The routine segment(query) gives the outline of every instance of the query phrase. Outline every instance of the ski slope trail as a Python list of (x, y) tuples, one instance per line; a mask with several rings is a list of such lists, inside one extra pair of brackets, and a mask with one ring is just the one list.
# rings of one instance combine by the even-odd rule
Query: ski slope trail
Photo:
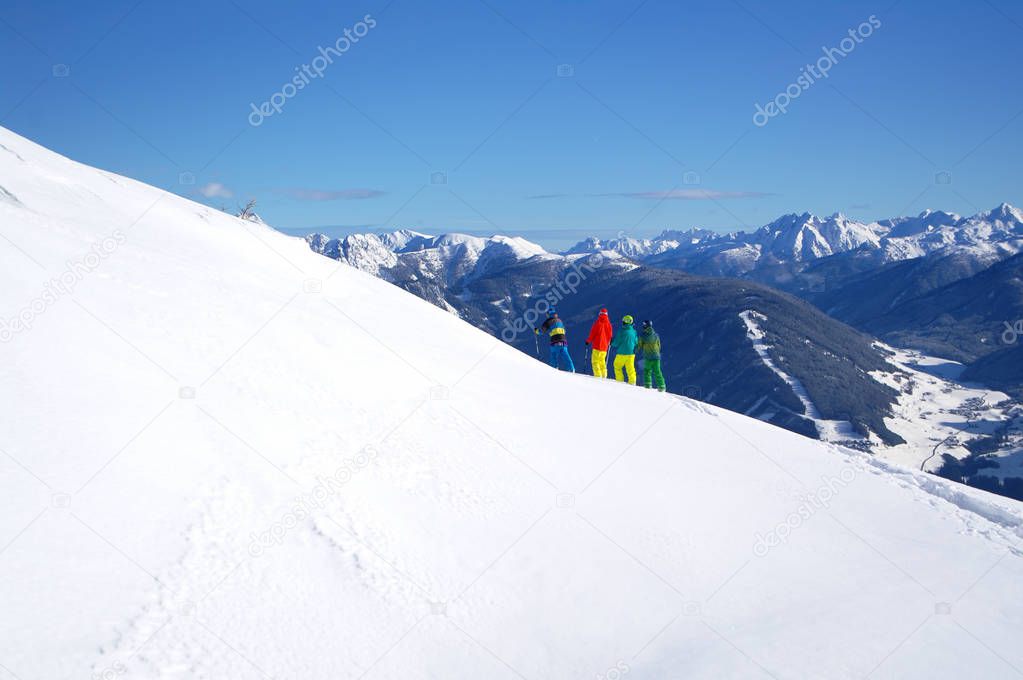
[(850, 421), (825, 419), (812, 400), (808, 391), (799, 379), (784, 371), (770, 355), (770, 347), (766, 341), (766, 335), (757, 322), (767, 318), (752, 310), (746, 310), (739, 315), (747, 329), (747, 335), (762, 362), (784, 382), (786, 383), (803, 406), (805, 417), (812, 420), (821, 440), (829, 442), (841, 442), (866, 441), (865, 437), (857, 431)]
[(311, 253), (304, 242), (119, 176), (80, 165), (0, 128), (0, 185), (18, 201), (0, 201), (0, 409), (0, 496), (0, 677), (24, 680), (63, 678), (404, 678), (902, 678), (1013, 677), (1023, 665), (1023, 510), (1019, 504), (809, 439), (709, 405), (590, 377), (559, 373), (386, 282)]

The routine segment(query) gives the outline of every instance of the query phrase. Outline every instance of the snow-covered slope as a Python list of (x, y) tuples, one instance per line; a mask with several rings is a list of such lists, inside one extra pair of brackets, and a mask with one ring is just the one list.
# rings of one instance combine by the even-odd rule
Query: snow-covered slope
[(549, 678), (630, 676), (656, 678), (908, 678), (1007, 677), (1023, 663), (1018, 633), (1023, 623), (1023, 514), (1020, 504), (875, 461), (692, 401), (550, 369), (394, 286), (310, 252), (306, 243), (118, 176), (77, 165), (0, 128), (0, 276), (4, 324), (0, 430), (0, 672), (14, 678)]

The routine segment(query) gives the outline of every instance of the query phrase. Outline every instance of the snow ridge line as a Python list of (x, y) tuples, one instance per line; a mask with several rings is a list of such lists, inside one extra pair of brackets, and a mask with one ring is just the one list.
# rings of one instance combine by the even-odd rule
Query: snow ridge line
[(901, 486), (914, 488), (923, 494), (953, 506), (962, 512), (957, 513), (969, 527), (990, 538), (989, 532), (983, 531), (962, 514), (974, 516), (994, 525), (994, 533), (1007, 548), (1018, 556), (1023, 556), (1023, 550), (1017, 547), (1018, 539), (1023, 537), (1023, 514), (1000, 502), (1001, 497), (968, 487), (934, 475), (893, 464), (868, 453), (829, 444), (829, 448), (863, 468), (872, 468)]

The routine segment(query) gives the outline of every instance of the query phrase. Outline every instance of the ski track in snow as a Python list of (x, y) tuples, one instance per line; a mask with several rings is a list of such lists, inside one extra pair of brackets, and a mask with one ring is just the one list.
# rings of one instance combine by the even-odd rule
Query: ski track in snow
[(22, 206), (21, 201), (13, 194), (7, 190), (2, 186), (0, 186), (0, 199), (16, 206)]
[(788, 374), (775, 363), (769, 353), (770, 346), (765, 342), (766, 335), (759, 326), (758, 319), (767, 320), (764, 316), (752, 310), (747, 310), (739, 314), (747, 329), (747, 336), (764, 364), (788, 385), (804, 407), (805, 416), (813, 421), (821, 440), (828, 442), (859, 440), (866, 439), (856, 431), (851, 422), (825, 419), (812, 401), (804, 385), (796, 378)]
[(906, 468), (869, 453), (832, 445), (834, 451), (862, 469), (869, 469), (883, 475), (889, 482), (914, 491), (917, 496), (938, 507), (954, 507), (954, 515), (961, 522), (963, 533), (977, 533), (1003, 546), (1016, 555), (1023, 555), (1023, 551), (1016, 539), (1023, 536), (1023, 514), (1015, 502), (1006, 498), (953, 483), (931, 474)]

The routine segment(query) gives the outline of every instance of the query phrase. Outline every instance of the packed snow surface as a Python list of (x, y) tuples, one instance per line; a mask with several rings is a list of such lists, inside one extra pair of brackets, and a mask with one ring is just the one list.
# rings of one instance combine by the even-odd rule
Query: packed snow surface
[(1023, 512), (1019, 504), (790, 433), (748, 418), (679, 397), (557, 372), (392, 285), (311, 252), (305, 243), (116, 175), (78, 165), (0, 128), (0, 186), (17, 200), (0, 200), (0, 310), (3, 322), (0, 450), (0, 676), (24, 680), (64, 678), (689, 678), (1007, 678), (1023, 667)]

